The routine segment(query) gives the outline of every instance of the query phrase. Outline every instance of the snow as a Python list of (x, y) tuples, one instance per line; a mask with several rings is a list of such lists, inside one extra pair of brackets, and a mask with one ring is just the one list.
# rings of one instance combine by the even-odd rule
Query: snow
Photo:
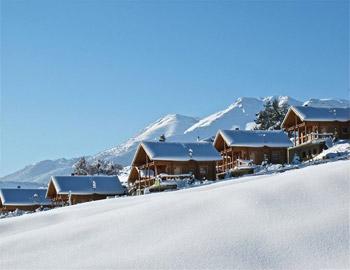
[(200, 161), (214, 161), (221, 160), (221, 157), (219, 153), (213, 146), (211, 143), (204, 142), (190, 143), (161, 142), (142, 142), (141, 145), (151, 160), (160, 160), (183, 161), (187, 161), (191, 160)]
[(19, 205), (27, 206), (34, 205), (51, 205), (51, 201), (47, 199), (46, 198), (46, 189), (34, 189), (12, 188), (3, 188), (1, 189), (0, 190), (0, 197), (2, 205), (8, 206)]
[[(303, 106), (314, 107), (334, 108), (346, 108), (350, 107), (350, 101), (345, 99), (311, 99), (303, 103)], [(290, 104), (293, 105), (300, 105), (298, 104)]]
[(331, 147), (327, 149), (322, 151), (320, 154), (315, 157), (314, 156), (314, 160), (327, 159), (336, 159), (338, 158), (350, 156), (350, 141), (348, 140), (341, 140)]
[(294, 106), (289, 109), (292, 110), (304, 121), (339, 121), (343, 122), (350, 121), (350, 108), (318, 108), (312, 107)]
[(204, 186), (167, 193), (161, 193), (135, 197), (126, 197), (86, 203), (23, 216), (0, 220), (0, 269), (200, 269), (346, 269), (350, 268), (349, 255), (349, 176), (350, 160), (329, 163), (286, 172), (282, 174), (244, 177), (239, 180), (230, 180)]
[[(46, 184), (49, 178), (53, 175), (69, 175), (73, 172), (72, 168), (73, 164), (79, 160), (78, 158), (67, 159), (61, 158), (62, 159), (50, 160), (45, 160), (29, 165), (22, 169), (16, 172), (6, 176), (0, 178), (0, 182), (15, 182), (19, 183), (24, 182), (22, 185), (26, 184), (27, 182), (31, 182), (37, 185), (45, 183)], [(12, 185), (13, 188), (17, 185)]]
[(134, 137), (131, 138), (124, 143), (116, 147), (102, 152), (94, 156), (93, 159), (101, 159), (114, 160), (121, 163), (125, 165), (130, 163), (139, 143), (143, 141), (153, 141), (158, 140), (160, 136), (164, 134), (167, 140), (176, 141), (185, 141), (180, 138), (183, 135), (184, 131), (198, 121), (198, 119), (193, 117), (186, 116), (178, 114), (169, 114), (164, 117), (159, 119), (145, 128), (138, 134)]
[(125, 166), (119, 173), (118, 177), (121, 183), (123, 184), (127, 184), (129, 175), (131, 170), (131, 166)]
[(82, 195), (91, 194), (101, 194), (105, 195), (118, 194), (124, 194), (125, 191), (119, 180), (118, 176), (52, 176), (50, 181), (55, 187), (57, 194), (69, 194), (70, 191), (73, 194), (78, 194)]
[(291, 147), (292, 143), (286, 133), (282, 131), (264, 131), (256, 130), (252, 131), (244, 130), (220, 130), (217, 135), (215, 140), (215, 142), (220, 134), (229, 146), (252, 147), (263, 147), (265, 146), (270, 147)]
[(209, 137), (213, 135), (221, 128), (231, 129), (238, 128), (243, 129), (247, 123), (253, 122), (256, 117), (255, 114), (259, 112), (263, 107), (264, 101), (256, 98), (240, 98), (226, 109), (210, 115), (202, 119), (185, 131), (185, 134), (194, 134), (194, 137), (198, 136), (203, 137)]

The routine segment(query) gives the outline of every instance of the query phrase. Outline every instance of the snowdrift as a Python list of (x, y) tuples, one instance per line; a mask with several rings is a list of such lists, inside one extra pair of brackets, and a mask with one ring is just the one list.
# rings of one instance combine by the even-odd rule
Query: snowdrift
[(94, 202), (28, 215), (0, 220), (0, 269), (184, 269), (328, 269), (349, 268), (349, 202), (350, 160), (312, 166), (279, 174), (247, 177), (169, 193), (155, 194), (136, 197), (127, 197)]

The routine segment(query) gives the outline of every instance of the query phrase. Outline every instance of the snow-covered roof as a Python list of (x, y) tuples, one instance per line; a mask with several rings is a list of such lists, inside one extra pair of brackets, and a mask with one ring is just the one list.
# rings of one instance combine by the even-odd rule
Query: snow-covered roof
[[(294, 111), (296, 115), (298, 115), (302, 121), (338, 121), (343, 122), (350, 121), (350, 108), (322, 108), (318, 107), (300, 106), (292, 106), (289, 110), (283, 122), (285, 121), (288, 115), (291, 111)], [(283, 125), (285, 123), (282, 123), (282, 127)]]
[(51, 201), (48, 199), (46, 199), (46, 195), (47, 189), (34, 189), (12, 188), (2, 188), (4, 189), (0, 189), (0, 197), (2, 205), (7, 206), (11, 206), (11, 205), (15, 206), (19, 205), (23, 206), (40, 205), (50, 205)]
[(124, 193), (124, 188), (121, 184), (117, 176), (52, 176), (50, 181), (54, 186), (56, 190), (57, 194), (69, 194), (70, 191), (72, 193), (70, 194), (83, 195), (99, 194), (104, 195), (116, 195)]
[(282, 131), (277, 131), (255, 130), (220, 130), (217, 134), (214, 143), (215, 144), (220, 134), (228, 146), (253, 147), (265, 147), (263, 146), (272, 147), (291, 147), (292, 143), (286, 133)]
[(196, 161), (212, 161), (221, 160), (221, 157), (219, 153), (213, 146), (211, 143), (204, 142), (188, 143), (166, 142), (142, 142), (141, 145), (151, 160), (157, 160), (183, 161), (195, 160)]

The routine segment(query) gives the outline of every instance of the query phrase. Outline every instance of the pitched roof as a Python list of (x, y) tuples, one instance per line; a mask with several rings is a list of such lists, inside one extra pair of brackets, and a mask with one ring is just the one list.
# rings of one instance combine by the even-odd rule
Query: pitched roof
[(220, 130), (217, 134), (214, 143), (214, 145), (220, 135), (222, 136), (228, 146), (253, 147), (265, 147), (263, 146), (272, 147), (291, 147), (292, 143), (286, 133), (282, 131), (276, 131), (254, 130)]
[(320, 108), (316, 107), (300, 106), (292, 106), (289, 110), (287, 114), (292, 110), (299, 116), (302, 121), (339, 121), (343, 122), (350, 121), (350, 108)]
[(50, 184), (52, 183), (56, 190), (57, 194), (70, 194), (68, 193), (79, 195), (90, 195), (94, 194), (109, 195), (120, 195), (124, 193), (124, 188), (121, 184), (117, 176), (52, 176), (51, 179)]
[(46, 195), (47, 189), (32, 189), (12, 188), (4, 188), (0, 190), (0, 197), (2, 205), (8, 206), (13, 205), (20, 205), (24, 206), (37, 205), (50, 205), (51, 201), (48, 199), (46, 199)]
[(151, 160), (158, 160), (181, 161), (187, 161), (191, 160), (200, 161), (212, 161), (221, 160), (221, 157), (219, 153), (213, 146), (211, 143), (204, 142), (190, 143), (164, 142), (141, 142), (140, 147), (142, 146), (147, 154)]

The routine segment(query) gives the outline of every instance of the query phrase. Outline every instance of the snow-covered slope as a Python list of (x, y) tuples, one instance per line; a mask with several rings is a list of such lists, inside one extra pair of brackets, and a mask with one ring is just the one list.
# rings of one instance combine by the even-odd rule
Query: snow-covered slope
[[(175, 114), (168, 115), (156, 121), (148, 126), (136, 135), (125, 142), (117, 146), (99, 153), (91, 157), (89, 161), (99, 159), (112, 160), (126, 166), (129, 165), (139, 142), (143, 140), (156, 140), (162, 133), (166, 136), (168, 141), (175, 141), (186, 142), (196, 141), (199, 136), (201, 139), (210, 137), (215, 135), (218, 129), (232, 129), (237, 127), (241, 129), (251, 129), (254, 125), (254, 121), (257, 112), (261, 110), (265, 102), (274, 98), (278, 99), (280, 105), (287, 103), (290, 105), (300, 105), (303, 103), (288, 96), (272, 96), (263, 98), (248, 98), (246, 97), (240, 98), (223, 110), (200, 119), (192, 117)], [(19, 171), (4, 177), (0, 178), (0, 181), (34, 181), (38, 183), (46, 183), (49, 176), (57, 174), (63, 175), (71, 173), (71, 166), (77, 159), (61, 159), (59, 160), (45, 161), (30, 165)], [(322, 99), (312, 99), (304, 103), (310, 106), (345, 106), (350, 104), (344, 100)]]
[(271, 100), (275, 98), (279, 100), (280, 105), (284, 104), (295, 105), (301, 105), (301, 102), (298, 101), (286, 96), (272, 96), (274, 97), (260, 98), (238, 98), (237, 101), (232, 104), (226, 109), (213, 114), (206, 117), (202, 119), (191, 127), (185, 131), (185, 134), (193, 134), (193, 138), (199, 136), (204, 138), (212, 136), (216, 134), (217, 130), (222, 129), (233, 129), (237, 128), (242, 129), (251, 129), (254, 125), (254, 121), (258, 112), (263, 109), (263, 106), (266, 101)]
[(0, 269), (183, 269), (349, 269), (349, 186), (350, 160), (324, 164), (286, 172), (282, 174), (248, 177), (175, 192), (133, 197), (127, 197), (94, 202), (28, 215), (0, 220)]
[(176, 138), (181, 141), (181, 135), (183, 135), (184, 131), (198, 121), (198, 119), (193, 117), (186, 116), (178, 114), (170, 114), (156, 121), (148, 126), (135, 136), (131, 138), (124, 143), (118, 146), (99, 153), (91, 158), (98, 159), (113, 160), (117, 162), (121, 163), (125, 165), (129, 164), (139, 143), (145, 140), (158, 140), (163, 133), (169, 141), (176, 140)]
[(311, 99), (305, 102), (304, 102), (303, 106), (318, 107), (333, 108), (331, 107), (344, 108), (350, 107), (350, 102), (349, 100), (341, 99), (337, 100), (333, 99)]
[(37, 184), (42, 184), (47, 183), (51, 175), (70, 175), (72, 171), (72, 165), (79, 159), (75, 158), (69, 159), (62, 158), (55, 160), (46, 160), (42, 161), (29, 165), (22, 169), (18, 171), (8, 175), (0, 178), (0, 186), (4, 186), (5, 184), (1, 182), (9, 182), (7, 181), (22, 183), (22, 186), (26, 182), (31, 182)]

